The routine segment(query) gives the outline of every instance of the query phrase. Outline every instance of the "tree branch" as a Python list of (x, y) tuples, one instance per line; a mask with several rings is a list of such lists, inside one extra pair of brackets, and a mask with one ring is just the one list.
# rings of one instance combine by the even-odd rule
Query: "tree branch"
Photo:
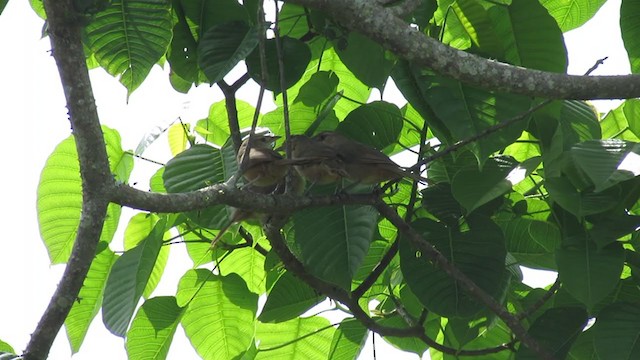
[(369, 0), (286, 0), (289, 2), (323, 11), (351, 30), (358, 31), (397, 55), (418, 66), (432, 69), (438, 73), (484, 89), (521, 94), (545, 98), (562, 99), (618, 99), (640, 97), (640, 75), (608, 76), (576, 76), (528, 69), (482, 58), (470, 53), (454, 49), (425, 35), (394, 15), (393, 11)]
[(235, 94), (239, 88), (247, 82), (250, 78), (249, 74), (246, 73), (230, 86), (223, 79), (216, 83), (222, 92), (225, 98), (225, 103), (228, 119), (228, 123), (232, 140), (234, 144), (234, 147), (237, 153), (242, 141), (238, 117)]
[(71, 1), (45, 0), (44, 4), (48, 19), (53, 56), (57, 65), (66, 99), (69, 116), (78, 154), (82, 184), (82, 214), (72, 252), (60, 282), (36, 328), (33, 333), (23, 355), (25, 360), (37, 360), (46, 359), (54, 340), (65, 320), (78, 295), (95, 254), (106, 215), (108, 200), (106, 195), (115, 184), (110, 171), (105, 145), (92, 91), (81, 40), (81, 28), (77, 18), (73, 18), (75, 11)]

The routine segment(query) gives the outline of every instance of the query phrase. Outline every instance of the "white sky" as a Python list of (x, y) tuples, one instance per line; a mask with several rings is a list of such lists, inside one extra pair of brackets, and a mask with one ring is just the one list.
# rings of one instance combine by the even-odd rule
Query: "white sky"
[[(0, 226), (4, 231), (0, 244), (0, 283), (3, 293), (0, 309), (0, 339), (12, 345), (19, 354), (24, 349), (62, 274), (63, 266), (50, 266), (47, 254), (39, 235), (35, 205), (37, 188), (40, 172), (47, 158), (56, 145), (70, 134), (63, 93), (53, 58), (49, 56), (49, 39), (40, 40), (43, 22), (31, 10), (27, 1), (11, 0), (0, 17), (0, 32), (3, 51), (0, 57), (0, 67), (3, 71), (1, 89), (4, 101), (0, 107), (0, 120), (6, 127), (0, 133), (0, 147), (5, 170), (0, 182), (7, 193), (1, 207)], [(207, 116), (209, 105), (223, 97), (216, 87), (201, 86), (186, 95), (172, 91), (165, 71), (156, 66), (142, 86), (134, 92), (127, 105), (125, 88), (99, 68), (91, 72), (99, 113), (103, 123), (120, 131), (124, 149), (134, 149), (143, 135), (155, 126), (163, 125), (180, 115), (184, 121), (192, 123)], [(610, 57), (594, 74), (629, 74), (629, 63), (620, 38), (618, 15), (620, 0), (609, 0), (591, 22), (565, 35), (570, 61), (569, 73), (582, 74), (602, 57)], [(83, 346), (73, 359), (126, 359), (123, 340), (106, 332), (98, 314), (92, 325)], [(155, 295), (174, 295), (178, 278), (191, 266), (183, 247), (174, 246), (169, 264), (162, 282)], [(199, 359), (179, 326), (168, 359)], [(415, 355), (394, 351), (379, 338), (376, 342), (378, 359), (417, 359)], [(50, 354), (51, 359), (67, 359), (71, 356), (64, 329), (59, 334)], [(147, 155), (165, 162), (169, 157), (165, 142), (161, 140), (150, 148)], [(130, 182), (147, 183), (148, 168), (138, 161)], [(549, 283), (552, 276), (528, 276), (532, 285)], [(239, 93), (239, 98), (255, 105), (256, 91)], [(604, 112), (617, 103), (597, 102), (599, 109)], [(119, 231), (123, 229), (131, 213), (123, 212)], [(371, 347), (365, 349), (361, 358), (371, 359)], [(114, 244), (122, 243), (117, 234)], [(229, 81), (238, 77), (231, 75)]]

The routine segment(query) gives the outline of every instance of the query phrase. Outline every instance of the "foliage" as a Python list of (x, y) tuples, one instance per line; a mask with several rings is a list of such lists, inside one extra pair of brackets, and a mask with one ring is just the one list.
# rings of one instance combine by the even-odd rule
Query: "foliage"
[[(640, 221), (640, 144), (639, 102), (631, 99), (602, 118), (587, 102), (556, 100), (536, 111), (528, 110), (543, 100), (475, 88), (399, 59), (375, 42), (341, 26), (324, 13), (287, 2), (280, 8), (277, 22), (258, 21), (257, 0), (172, 0), (113, 0), (107, 8), (94, 14), (84, 29), (88, 62), (94, 60), (132, 92), (141, 84), (153, 65), (168, 62), (175, 91), (186, 92), (193, 85), (219, 83), (239, 63), (251, 78), (273, 92), (278, 109), (258, 116), (258, 125), (284, 137), (286, 111), (293, 134), (333, 129), (390, 154), (402, 154), (421, 166), (432, 183), (425, 188), (401, 181), (381, 199), (398, 210), (406, 222), (480, 289), (522, 320), (530, 335), (558, 358), (633, 358), (637, 351), (640, 257), (636, 251)], [(208, 242), (228, 221), (228, 208), (222, 205), (176, 214), (136, 214), (130, 219), (124, 241), (128, 246), (120, 257), (110, 243), (120, 218), (120, 206), (111, 203), (99, 248), (80, 296), (66, 320), (67, 333), (74, 352), (79, 351), (88, 327), (101, 307), (104, 325), (115, 335), (125, 337), (130, 359), (164, 359), (179, 324), (202, 359), (349, 359), (357, 357), (373, 325), (363, 323), (354, 306), (369, 310), (373, 324), (401, 330), (422, 326), (419, 334), (384, 337), (401, 350), (451, 359), (469, 350), (484, 358), (535, 358), (535, 353), (513, 339), (507, 323), (486, 307), (459, 279), (451, 275), (369, 205), (337, 205), (305, 209), (294, 213), (283, 230), (289, 249), (303, 265), (306, 274), (350, 294), (355, 301), (340, 324), (330, 324), (323, 316), (307, 314), (327, 296), (284, 267), (259, 226), (244, 223), (241, 237), (230, 231), (222, 240), (228, 245), (210, 253)], [(424, 0), (407, 18), (422, 32), (456, 48), (523, 67), (565, 73), (567, 61), (562, 33), (581, 25), (602, 5), (602, 1), (580, 0), (567, 7), (560, 0), (440, 1)], [(236, 102), (239, 115), (231, 116), (224, 102), (216, 102), (208, 119), (183, 127), (185, 138), (173, 130), (171, 150), (175, 155), (151, 180), (152, 191), (175, 193), (195, 190), (230, 179), (237, 169), (229, 124), (234, 120), (246, 129), (257, 110), (251, 104)], [(71, 138), (60, 143), (46, 163), (38, 190), (39, 228), (53, 263), (67, 262), (81, 213), (82, 192), (74, 142)], [(195, 268), (185, 271), (175, 296), (158, 296), (152, 293), (164, 270), (170, 246), (186, 246)], [(121, 149), (118, 131), (104, 128), (111, 169), (119, 181), (126, 182), (133, 165), (131, 157)], [(635, 71), (639, 51), (636, 3), (624, 0), (620, 27)], [(563, 287), (545, 290), (524, 286), (519, 266), (556, 271)], [(394, 82), (404, 98), (390, 99), (384, 90)], [(166, 241), (166, 232), (179, 234), (185, 245)], [(381, 100), (368, 102), (373, 87), (381, 91)], [(261, 38), (277, 26), (280, 37)], [(0, 342), (0, 351), (14, 352), (11, 347)], [(597, 325), (584, 332), (586, 323), (595, 319)], [(314, 194), (333, 191), (315, 187)], [(257, 305), (260, 296), (267, 301), (262, 308)], [(462, 147), (457, 142), (476, 137)]]

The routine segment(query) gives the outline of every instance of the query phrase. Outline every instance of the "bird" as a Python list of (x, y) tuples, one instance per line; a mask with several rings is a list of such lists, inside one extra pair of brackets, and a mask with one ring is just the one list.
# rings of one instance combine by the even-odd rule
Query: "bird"
[(338, 182), (347, 175), (344, 169), (344, 165), (342, 161), (339, 157), (335, 149), (305, 135), (293, 135), (287, 140), (291, 145), (291, 155), (293, 160), (301, 160), (305, 159), (308, 161), (295, 166), (296, 171), (303, 177), (311, 183), (310, 187), (317, 184), (324, 185)]
[[(236, 158), (238, 165), (241, 169), (242, 176), (249, 182), (245, 186), (252, 185), (258, 187), (270, 187), (275, 190), (275, 185), (283, 179), (287, 172), (291, 164), (290, 160), (285, 159), (277, 152), (273, 149), (273, 145), (279, 136), (260, 134), (256, 134), (255, 136), (246, 138), (242, 143), (239, 148)], [(249, 148), (248, 157), (245, 161), (248, 146)], [(251, 146), (248, 145), (251, 140)]]
[(378, 184), (387, 181), (398, 180), (404, 177), (408, 177), (421, 182), (427, 182), (427, 179), (408, 171), (401, 167), (393, 161), (386, 155), (377, 149), (370, 146), (348, 138), (341, 134), (334, 131), (324, 131), (314, 136), (312, 139), (333, 149), (343, 164), (343, 168), (347, 178), (356, 183), (367, 185)]

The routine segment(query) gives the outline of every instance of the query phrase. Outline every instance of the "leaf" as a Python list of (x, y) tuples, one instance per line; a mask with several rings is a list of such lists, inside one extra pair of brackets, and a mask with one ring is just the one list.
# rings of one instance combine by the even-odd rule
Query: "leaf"
[(640, 144), (633, 143), (612, 139), (606, 140), (594, 140), (588, 141), (574, 145), (571, 150), (571, 154), (575, 162), (589, 177), (595, 186), (595, 193), (604, 190), (616, 184), (630, 179), (640, 174)]
[[(506, 285), (505, 259), (506, 253), (502, 232), (492, 221), (479, 217), (468, 217), (469, 231), (461, 232), (457, 229), (422, 217), (412, 223), (412, 227), (439, 250), (448, 260), (481, 288), (495, 298), (499, 298)], [(463, 286), (449, 276), (445, 271), (435, 266), (427, 259), (425, 254), (415, 251), (406, 239), (400, 239), (400, 264), (405, 280), (413, 292), (427, 309), (439, 315), (449, 317), (468, 317), (485, 308), (468, 294)]]
[(357, 359), (359, 356), (365, 344), (369, 331), (362, 323), (354, 318), (345, 318), (340, 324), (334, 333), (330, 349), (328, 355), (328, 359), (337, 360), (344, 360)]
[(305, 10), (302, 6), (290, 3), (284, 3), (280, 10), (278, 18), (278, 28), (279, 26), (280, 35), (298, 39), (305, 35), (310, 31)]
[(227, 22), (238, 21), (242, 21), (246, 22), (248, 19), (248, 11), (235, 0), (179, 0), (179, 6), (183, 11), (191, 28), (192, 35), (197, 40), (201, 40), (204, 33), (214, 26)]
[(493, 25), (487, 12), (480, 3), (472, 0), (458, 0), (451, 3), (451, 8), (460, 22), (460, 24), (473, 45), (478, 48), (480, 52), (494, 58), (502, 58), (504, 50), (502, 47), (503, 45), (497, 35)]
[(264, 323), (277, 323), (287, 321), (298, 317), (311, 308), (323, 301), (325, 297), (320, 295), (312, 288), (290, 272), (285, 272), (275, 283), (268, 295), (266, 302), (258, 320)]
[(247, 285), (249, 290), (252, 292), (260, 295), (265, 293), (265, 280), (266, 274), (264, 270), (264, 265), (265, 257), (253, 248), (250, 247), (242, 249), (237, 249), (229, 253), (225, 261), (218, 264), (220, 270), (220, 274), (236, 273), (242, 277)]
[(330, 71), (319, 71), (312, 74), (310, 78), (300, 87), (300, 90), (294, 102), (302, 102), (305, 106), (312, 107), (318, 106), (331, 96), (336, 93), (339, 80), (336, 74)]
[[(81, 214), (82, 200), (82, 193), (79, 163), (74, 139), (70, 136), (59, 144), (47, 160), (41, 174), (37, 192), (37, 208), (40, 233), (48, 252), (52, 264), (58, 264), (67, 262), (74, 243)], [(132, 158), (123, 152), (118, 132), (106, 127), (102, 127), (111, 171), (115, 174), (116, 180), (127, 183), (131, 168), (126, 166), (120, 171), (116, 170)], [(121, 208), (118, 204), (111, 203), (107, 209), (107, 215), (104, 223), (100, 241), (110, 242), (116, 230), (120, 216)]]
[(0, 341), (0, 354), (4, 353), (8, 353), (15, 354), (15, 350), (7, 343), (1, 340)]
[(197, 49), (198, 45), (196, 39), (192, 33), (182, 7), (178, 2), (173, 3), (174, 19), (173, 35), (170, 46), (167, 52), (167, 59), (171, 66), (171, 74), (170, 79), (176, 82), (185, 82), (181, 85), (189, 89), (192, 83), (199, 84), (199, 80), (200, 71), (198, 67), (197, 56), (198, 56)]
[[(549, 309), (536, 319), (528, 331), (531, 336), (538, 341), (541, 347), (547, 349), (552, 353), (553, 358), (564, 359), (572, 345), (587, 323), (588, 318), (587, 313), (583, 308), (575, 307), (560, 307)], [(521, 345), (518, 350), (515, 358), (518, 360), (530, 359), (532, 360), (539, 359), (538, 355), (525, 346)]]
[(326, 208), (310, 208), (293, 214), (295, 241), (301, 251), (302, 261), (306, 269), (320, 278), (346, 289), (350, 288), (351, 281), (367, 253), (377, 224), (378, 215), (374, 208), (367, 206), (335, 206)]
[(90, 325), (100, 309), (104, 290), (108, 275), (117, 257), (109, 248), (107, 242), (100, 242), (98, 248), (96, 256), (92, 262), (82, 287), (78, 295), (79, 300), (74, 303), (68, 315), (65, 320), (65, 328), (71, 347), (72, 353), (77, 353), (80, 349)]
[(640, 309), (636, 303), (629, 303), (621, 302), (611, 304), (599, 313), (596, 323), (593, 328), (593, 334), (596, 351), (601, 359), (607, 358), (616, 359), (634, 359), (640, 356), (640, 346), (637, 341), (640, 334)]
[(337, 131), (355, 140), (379, 149), (383, 149), (396, 143), (403, 125), (402, 115), (398, 107), (393, 104), (383, 101), (377, 101), (365, 104), (353, 110), (338, 126)]
[(590, 309), (609, 294), (618, 285), (625, 259), (624, 250), (620, 244), (615, 243), (597, 251), (594, 245), (563, 247), (556, 251), (556, 259), (558, 267), (558, 274), (563, 286), (573, 297), (581, 302)]
[[(225, 101), (219, 101), (214, 103), (210, 106), (208, 115), (206, 119), (202, 119), (198, 121), (195, 130), (198, 134), (204, 138), (207, 142), (222, 146), (228, 141), (230, 136), (229, 121)], [(236, 103), (237, 115), (240, 129), (242, 129), (250, 127), (256, 110), (254, 106), (244, 101), (236, 99)], [(262, 118), (259, 113), (258, 122)]]
[(174, 156), (187, 149), (188, 145), (190, 144), (189, 137), (190, 124), (184, 124), (181, 122), (173, 124), (168, 131), (168, 137), (169, 147), (173, 156)]
[(548, 10), (550, 15), (555, 19), (563, 33), (581, 26), (593, 17), (605, 2), (605, 0), (588, 0), (574, 1), (569, 3), (560, 1), (550, 0), (543, 0), (539, 2)]
[[(280, 40), (284, 73), (283, 76), (284, 80), (285, 90), (300, 80), (306, 69), (311, 59), (311, 53), (306, 43), (299, 40), (288, 37), (282, 37)], [(259, 49), (257, 48), (247, 57), (246, 64), (251, 78), (259, 84), (263, 84), (265, 88), (276, 93), (282, 92), (281, 85), (280, 72), (278, 62), (278, 53), (275, 39), (269, 39), (265, 41), (266, 70), (268, 77), (265, 82), (262, 79), (263, 70), (261, 65)]]
[(377, 43), (361, 34), (354, 32), (350, 32), (345, 39), (340, 40), (346, 40), (346, 47), (336, 46), (334, 40), (334, 47), (338, 55), (342, 61), (347, 67), (361, 82), (370, 87), (374, 87), (379, 89), (383, 89), (388, 78), (394, 63), (387, 57), (385, 49)]
[(86, 40), (88, 46), (94, 54), (100, 66), (113, 76), (120, 76), (120, 82), (127, 88), (129, 95), (143, 82), (154, 64), (158, 62), (165, 53), (170, 43), (172, 35), (172, 26), (170, 4), (169, 0), (113, 0), (107, 9), (96, 14), (93, 19), (86, 28)]
[(505, 60), (510, 63), (528, 68), (553, 72), (565, 73), (567, 68), (567, 54), (561, 30), (555, 20), (537, 0), (515, 0), (508, 6), (493, 6), (488, 11), (497, 33), (497, 37), (502, 39), (505, 52)]
[(107, 329), (115, 335), (124, 337), (129, 323), (140, 298), (146, 286), (161, 248), (166, 222), (162, 220), (155, 225), (153, 230), (144, 241), (118, 258), (112, 268), (107, 281), (104, 293), (104, 302), (102, 308), (103, 321)]
[(640, 100), (636, 99), (628, 99), (617, 108), (609, 112), (600, 123), (602, 130), (602, 138), (617, 138), (630, 141), (640, 142), (640, 113)]
[(597, 193), (589, 191), (580, 191), (574, 187), (570, 180), (566, 177), (549, 177), (545, 179), (545, 186), (551, 196), (550, 198), (557, 202), (560, 206), (578, 217), (582, 217), (595, 214), (603, 213), (612, 209), (618, 204), (621, 194), (619, 194), (620, 189), (616, 187)]
[(637, 15), (640, 10), (640, 5), (637, 1), (623, 0), (620, 9), (620, 28), (623, 42), (628, 55), (632, 73), (636, 73), (640, 71), (640, 44), (639, 40), (640, 36), (640, 24), (636, 15)]
[[(298, 318), (285, 322), (274, 324), (257, 323), (256, 338), (259, 344), (258, 353), (256, 360), (295, 360), (299, 359), (312, 360), (326, 360), (332, 341), (333, 334), (335, 330), (330, 324), (328, 320), (322, 317), (316, 316), (307, 318)], [(284, 344), (289, 345), (279, 347)]]
[(188, 270), (179, 282), (177, 300), (178, 305), (189, 305), (181, 321), (184, 330), (192, 345), (201, 357), (206, 360), (213, 359), (231, 359), (241, 354), (250, 347), (253, 342), (255, 324), (254, 320), (257, 307), (258, 296), (250, 292), (241, 278), (236, 274), (230, 274), (226, 276), (215, 275), (205, 269)]
[(554, 260), (553, 254), (560, 245), (561, 239), (560, 231), (557, 226), (549, 222), (523, 218), (516, 218), (507, 220), (499, 224), (503, 230), (505, 236), (507, 251), (515, 257), (520, 265), (536, 269), (556, 270), (557, 266)]
[(211, 83), (218, 82), (238, 64), (242, 60), (243, 60), (256, 48), (260, 34), (255, 27), (251, 28), (245, 23), (236, 21), (223, 23), (209, 28), (204, 34), (198, 46), (198, 64)]
[(129, 359), (166, 359), (174, 335), (183, 313), (183, 309), (177, 305), (175, 297), (169, 296), (162, 296), (149, 299), (140, 307), (132, 322), (131, 327), (127, 333), (125, 346), (127, 353)]
[(480, 172), (476, 166), (470, 167), (461, 170), (455, 174), (451, 183), (451, 190), (454, 197), (461, 205), (465, 207), (469, 214), (479, 207), (498, 197), (503, 195), (508, 192), (516, 181), (511, 179), (513, 178), (512, 174), (519, 169), (518, 165), (513, 159), (505, 157), (496, 157), (487, 160)]
[(457, 224), (462, 214), (462, 209), (459, 203), (453, 197), (450, 184), (443, 182), (433, 186), (429, 186), (422, 191), (422, 206), (434, 216), (444, 223), (452, 225)]

